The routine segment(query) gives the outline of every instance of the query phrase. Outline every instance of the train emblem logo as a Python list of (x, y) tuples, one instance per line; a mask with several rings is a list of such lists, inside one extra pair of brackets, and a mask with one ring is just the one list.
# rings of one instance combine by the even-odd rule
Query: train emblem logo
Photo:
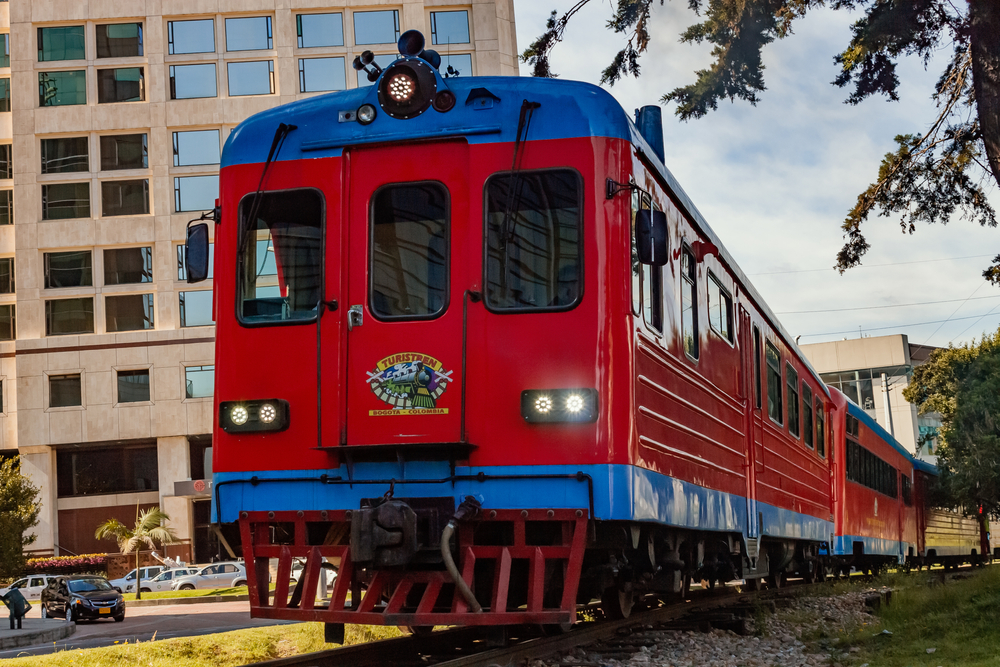
[(384, 358), (379, 361), (375, 369), (368, 372), (368, 382), (373, 393), (382, 401), (389, 405), (392, 409), (374, 410), (369, 411), (369, 416), (382, 416), (448, 414), (448, 408), (437, 408), (437, 402), (451, 381), (453, 371), (445, 370), (439, 360), (420, 353), (398, 353)]

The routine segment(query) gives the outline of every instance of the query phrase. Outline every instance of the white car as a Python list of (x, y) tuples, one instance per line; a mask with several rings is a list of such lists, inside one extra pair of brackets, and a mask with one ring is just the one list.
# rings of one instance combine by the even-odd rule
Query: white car
[[(169, 591), (174, 581), (179, 577), (196, 574), (199, 570), (195, 568), (181, 567), (165, 570), (148, 581), (144, 579), (141, 588), (142, 593)], [(126, 592), (134, 592), (135, 581), (126, 585)]]
[[(290, 577), (292, 581), (297, 582), (301, 577), (304, 571), (304, 565), (302, 561), (295, 559), (292, 564)], [(328, 566), (329, 567), (322, 568), (325, 573), (327, 586), (332, 587), (337, 575), (337, 571)]]
[(8, 588), (0, 588), (0, 595), (4, 595), (12, 589), (16, 588), (20, 590), (23, 597), (28, 600), (39, 600), (41, 595), (41, 591), (49, 584), (47, 583), (59, 575), (50, 575), (40, 574), (38, 575), (32, 575), (15, 581)]
[[(136, 570), (134, 569), (123, 577), (109, 582), (118, 592), (122, 592), (128, 590), (134, 591), (134, 586), (136, 579)], [(157, 566), (151, 566), (140, 568), (141, 572), (141, 577), (143, 581), (149, 580), (156, 576), (165, 569), (161, 564)], [(133, 588), (128, 588), (129, 584), (133, 584)]]
[(209, 565), (204, 567), (195, 574), (176, 578), (171, 586), (171, 590), (189, 590), (233, 587), (246, 585), (247, 577), (244, 564), (240, 562), (228, 562)]

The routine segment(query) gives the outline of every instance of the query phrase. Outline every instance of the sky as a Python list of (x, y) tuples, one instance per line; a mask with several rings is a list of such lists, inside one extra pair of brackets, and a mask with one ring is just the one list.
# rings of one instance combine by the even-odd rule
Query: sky
[[(882, 156), (895, 149), (894, 135), (925, 132), (936, 115), (930, 92), (950, 53), (946, 47), (926, 67), (915, 57), (899, 61), (900, 101), (872, 98), (856, 106), (844, 104), (848, 91), (830, 84), (839, 72), (832, 58), (850, 42), (850, 25), (858, 15), (819, 8), (794, 25), (795, 34), (764, 48), (766, 89), (756, 107), (741, 101), (722, 103), (703, 119), (681, 122), (674, 115), (674, 105), (663, 106), (666, 164), (789, 332), (804, 344), (864, 336), (906, 334), (910, 342), (937, 346), (960, 345), (1000, 327), (1000, 288), (986, 284), (981, 272), (1000, 251), (1000, 231), (957, 218), (946, 226), (920, 224), (913, 235), (902, 234), (898, 218), (870, 216), (862, 228), (871, 246), (860, 267), (839, 275), (832, 267), (843, 242), (841, 224), (861, 192), (875, 179)], [(695, 71), (711, 64), (710, 46), (679, 43), (680, 32), (699, 20), (683, 0), (669, 0), (663, 5), (654, 2), (650, 50), (642, 57), (643, 75), (608, 88), (627, 111), (659, 101), (663, 94), (695, 81)], [(599, 83), (600, 74), (625, 41), (604, 27), (613, 10), (609, 0), (593, 0), (571, 20), (563, 42), (553, 52), (551, 68), (560, 78)], [(515, 0), (517, 43), (521, 51), (543, 31), (549, 11), (569, 8), (573, 0)], [(1000, 192), (990, 192), (990, 202), (1000, 211)], [(521, 75), (531, 74), (522, 64)]]

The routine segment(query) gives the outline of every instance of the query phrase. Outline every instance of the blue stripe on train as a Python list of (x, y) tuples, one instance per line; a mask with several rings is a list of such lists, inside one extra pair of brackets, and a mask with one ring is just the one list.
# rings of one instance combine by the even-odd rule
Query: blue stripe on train
[[(353, 473), (354, 484), (323, 484), (319, 479), (322, 474), (347, 480), (346, 466), (336, 470), (262, 471), (214, 474), (213, 484), (213, 521), (218, 520), (217, 497), (221, 505), (222, 522), (236, 521), (239, 511), (274, 511), (356, 509), (362, 499), (382, 496), (388, 488), (388, 482), (372, 484), (363, 481), (396, 479), (394, 493), (395, 497), (454, 497), (456, 503), (471, 494), (488, 508), (587, 508), (589, 504), (588, 484), (574, 477), (579, 471), (593, 479), (594, 516), (603, 520), (651, 521), (691, 529), (746, 533), (748, 521), (746, 497), (705, 488), (646, 469), (624, 465), (456, 467), (456, 475), (541, 475), (568, 476), (560, 479), (515, 479), (459, 480), (452, 486), (447, 462), (408, 462), (403, 476), (397, 463), (356, 463)], [(828, 541), (833, 529), (832, 522), (757, 502), (763, 535)], [(258, 478), (256, 486), (249, 480)]]
[(914, 546), (909, 543), (891, 539), (861, 536), (844, 535), (836, 537), (834, 541), (834, 555), (842, 555), (849, 556), (854, 554), (854, 542), (863, 542), (865, 555), (877, 555), (895, 557), (907, 555), (910, 547)]

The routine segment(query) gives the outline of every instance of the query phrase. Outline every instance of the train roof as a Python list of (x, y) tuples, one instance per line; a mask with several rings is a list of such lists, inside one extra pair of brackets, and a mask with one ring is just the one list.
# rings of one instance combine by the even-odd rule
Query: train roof
[[(317, 96), (276, 107), (253, 115), (235, 128), (227, 139), (221, 161), (222, 167), (265, 162), (278, 123), (294, 124), (298, 129), (288, 134), (275, 160), (286, 161), (340, 156), (345, 147), (405, 140), (462, 137), (472, 144), (515, 142), (519, 114), (502, 112), (513, 107), (518, 110), (524, 98), (542, 105), (531, 121), (528, 139), (537, 140), (596, 137), (623, 139), (632, 143), (659, 175), (690, 220), (718, 250), (718, 258), (727, 265), (744, 290), (788, 346), (815, 377), (820, 377), (678, 182), (648, 144), (617, 100), (606, 90), (585, 82), (527, 77), (460, 77), (440, 80), (457, 96), (456, 106), (448, 113), (429, 111), (409, 120), (397, 120), (381, 112), (371, 125), (339, 121), (339, 111), (354, 111), (367, 102), (379, 108), (376, 85)], [(559, 109), (557, 114), (544, 113), (549, 108)], [(828, 396), (826, 385), (819, 382)]]
[[(879, 437), (890, 445), (910, 461), (916, 467), (919, 460), (882, 427), (863, 409), (850, 399), (847, 398), (848, 413), (856, 418), (863, 423)], [(925, 462), (921, 462), (926, 466), (930, 465)], [(934, 474), (937, 474), (935, 467)]]

